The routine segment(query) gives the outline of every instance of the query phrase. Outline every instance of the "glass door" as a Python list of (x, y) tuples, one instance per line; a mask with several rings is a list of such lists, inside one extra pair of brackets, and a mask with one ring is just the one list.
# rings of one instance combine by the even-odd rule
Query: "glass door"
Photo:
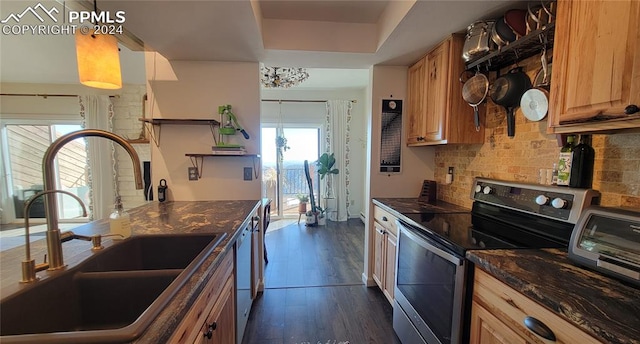
[[(319, 180), (316, 171), (315, 163), (319, 155), (319, 147), (320, 127), (301, 127), (285, 126), (281, 128), (265, 125), (262, 129), (262, 150), (261, 154), (263, 161), (263, 196), (273, 200), (271, 210), (272, 216), (285, 217), (295, 217), (299, 215), (299, 195), (310, 195), (309, 189), (304, 170), (304, 161), (307, 160), (309, 164), (313, 186), (313, 192), (316, 202), (318, 202), (319, 188)], [(310, 210), (309, 203), (306, 208)]]
[[(9, 197), (14, 209), (11, 223), (24, 218), (24, 204), (30, 197), (43, 190), (42, 160), (46, 150), (54, 140), (67, 133), (81, 129), (81, 125), (56, 125), (8, 124), (3, 127), (2, 139), (4, 148), (2, 154), (7, 172), (6, 180), (2, 183), (7, 185), (8, 194), (2, 197)], [(70, 192), (78, 196), (88, 204), (89, 187), (87, 181), (87, 170), (86, 149), (84, 139), (78, 139), (68, 144), (57, 153), (55, 163), (56, 188)], [(58, 195), (59, 215), (60, 220), (68, 220), (81, 217), (82, 210), (79, 204), (68, 196)], [(29, 212), (30, 218), (44, 218), (44, 196), (34, 201)]]

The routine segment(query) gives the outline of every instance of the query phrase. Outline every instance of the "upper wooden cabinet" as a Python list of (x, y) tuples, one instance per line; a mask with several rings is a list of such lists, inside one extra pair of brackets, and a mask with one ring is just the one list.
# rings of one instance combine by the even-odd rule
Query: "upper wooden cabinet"
[(464, 35), (453, 34), (434, 48), (423, 58), (409, 68), (408, 77), (408, 98), (407, 145), (414, 146), (455, 143), (482, 143), (484, 139), (484, 129), (482, 125), (480, 131), (475, 130), (472, 107), (462, 99), (462, 85), (459, 81), (459, 76), (465, 68), (461, 56), (464, 43)]
[(616, 1), (588, 1), (558, 0), (557, 18), (555, 35), (553, 68), (550, 97), (550, 117), (548, 123), (551, 132), (560, 133), (593, 131), (640, 127), (640, 112), (633, 113), (631, 105), (640, 106), (640, 24), (640, 2), (636, 0)]
[(407, 111), (408, 115), (407, 128), (407, 141), (408, 145), (424, 142), (425, 122), (423, 119), (424, 108), (423, 110), (424, 99), (425, 77), (425, 57), (409, 68), (408, 75), (408, 102)]

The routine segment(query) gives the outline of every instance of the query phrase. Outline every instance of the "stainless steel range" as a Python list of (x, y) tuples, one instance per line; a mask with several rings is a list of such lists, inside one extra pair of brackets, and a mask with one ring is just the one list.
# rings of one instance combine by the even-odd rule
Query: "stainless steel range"
[(470, 195), (474, 202), (471, 212), (461, 213), (449, 213), (427, 212), (416, 214), (405, 214), (398, 222), (399, 232), (393, 327), (401, 341), (406, 344), (423, 343), (435, 344), (462, 343), (468, 342), (468, 329), (463, 325), (468, 322), (472, 277), (472, 264), (464, 259), (466, 250), (512, 248), (558, 248), (567, 247), (575, 224), (584, 208), (599, 203), (599, 193), (593, 190), (537, 185), (476, 178)]

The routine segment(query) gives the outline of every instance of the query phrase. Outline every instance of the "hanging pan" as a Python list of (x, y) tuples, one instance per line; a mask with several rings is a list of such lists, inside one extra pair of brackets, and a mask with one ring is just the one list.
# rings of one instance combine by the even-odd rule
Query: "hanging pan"
[(460, 75), (460, 80), (463, 84), (462, 94), (463, 98), (474, 110), (474, 122), (476, 131), (480, 131), (480, 123), (478, 107), (481, 103), (483, 103), (488, 93), (489, 87), (489, 82), (486, 76), (478, 71), (477, 71), (475, 75), (465, 81), (463, 78), (470, 72), (466, 71)]
[(509, 137), (515, 137), (515, 117), (514, 113), (515, 107), (519, 106), (523, 94), (532, 87), (529, 77), (522, 71), (522, 67), (517, 67), (512, 69), (506, 74), (495, 80), (491, 87), (490, 94), (491, 98), (495, 104), (502, 106), (505, 108), (507, 115), (507, 129)]
[(549, 65), (547, 64), (546, 51), (546, 47), (544, 47), (541, 56), (541, 62), (542, 66), (536, 77), (534, 87), (526, 91), (521, 98), (520, 106), (525, 117), (531, 121), (540, 121), (547, 115), (549, 103), (548, 100), (549, 94), (548, 90), (549, 86)]

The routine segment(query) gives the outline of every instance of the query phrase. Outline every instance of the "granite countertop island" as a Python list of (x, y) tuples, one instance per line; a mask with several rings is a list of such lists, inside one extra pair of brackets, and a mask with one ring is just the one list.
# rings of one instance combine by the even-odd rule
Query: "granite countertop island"
[(617, 280), (578, 266), (569, 260), (565, 250), (554, 249), (526, 250), (489, 250), (467, 251), (467, 257), (478, 267), (488, 272), (499, 280), (552, 311), (592, 336), (605, 343), (640, 343), (640, 288), (631, 286)]
[[(251, 216), (255, 214), (260, 205), (260, 200), (241, 200), (237, 201), (181, 201), (160, 203), (154, 202), (129, 210), (131, 222), (132, 235), (196, 233), (225, 233), (226, 235), (214, 251), (176, 294), (142, 335), (135, 343), (159, 343), (167, 341), (191, 307), (219, 264), (226, 253), (232, 251), (233, 245), (242, 228), (251, 221)], [(17, 283), (21, 278), (21, 262), (25, 256), (24, 245), (0, 253), (0, 265), (2, 273), (0, 280), (1, 286), (0, 291), (2, 298), (30, 286)], [(73, 267), (92, 255), (90, 242), (75, 240), (63, 244), (63, 256), (68, 267)], [(109, 234), (109, 220), (99, 220), (72, 229), (77, 234), (87, 235), (98, 234)], [(46, 251), (46, 240), (39, 240), (31, 243), (31, 252), (37, 263), (41, 263)], [(56, 272), (42, 271), (37, 274), (43, 280), (57, 273)], [(105, 238), (102, 243), (107, 248), (115, 242), (110, 238)]]

